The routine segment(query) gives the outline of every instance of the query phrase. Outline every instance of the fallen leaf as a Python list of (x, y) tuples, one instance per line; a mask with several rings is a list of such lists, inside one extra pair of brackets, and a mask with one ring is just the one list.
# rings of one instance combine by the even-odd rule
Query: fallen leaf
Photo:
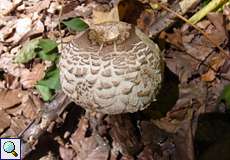
[(153, 12), (147, 11), (143, 11), (140, 16), (141, 17), (137, 19), (137, 24), (138, 28), (139, 28), (144, 32), (147, 34), (149, 33), (150, 26), (152, 26), (152, 24), (156, 21), (156, 17), (154, 12), (152, 11)]
[(0, 119), (0, 134), (7, 128), (10, 126), (10, 116), (4, 112), (4, 111), (0, 109), (0, 116), (1, 114)]
[(209, 82), (214, 80), (215, 78), (216, 73), (214, 72), (216, 71), (222, 66), (223, 66), (225, 62), (225, 58), (222, 55), (218, 54), (220, 55), (213, 56), (210, 61), (209, 63), (212, 68), (213, 69), (210, 69), (205, 73), (201, 76), (201, 78), (204, 82), (205, 81)]
[(51, 13), (52, 14), (56, 13), (54, 12), (61, 9), (62, 7), (62, 5), (55, 1), (53, 2), (52, 2), (47, 10), (47, 12)]
[(13, 4), (10, 0), (1, 0), (0, 3), (0, 14), (2, 17), (5, 13), (10, 12), (8, 11), (12, 8)]
[(14, 26), (16, 22), (15, 23), (16, 19), (11, 19), (11, 21), (7, 22), (0, 30), (0, 41), (5, 41), (12, 33), (13, 35)]
[(5, 53), (1, 55), (0, 58), (0, 69), (1, 69), (5, 72), (10, 74), (16, 77), (20, 77), (23, 71), (24, 73), (24, 70), (29, 70), (25, 68), (25, 66), (20, 64), (14, 63), (15, 55), (13, 54)]
[(38, 97), (34, 96), (29, 93), (27, 91), (21, 100), (21, 104), (16, 107), (10, 108), (9, 108), (5, 111), (10, 115), (21, 117), (22, 116), (28, 120), (34, 120), (38, 114), (39, 110), (40, 111), (44, 104), (40, 101)]
[(208, 72), (207, 72), (201, 76), (202, 81), (210, 82), (214, 80), (216, 77), (215, 75), (217, 74), (212, 70), (208, 70)]
[[(36, 105), (34, 101), (34, 100), (31, 95), (28, 95), (22, 102), (21, 106), (18, 107), (21, 107), (23, 109), (22, 112), (25, 117), (31, 120), (35, 119), (36, 118), (38, 114), (41, 109), (42, 106), (40, 105)], [(37, 100), (38, 102), (38, 99)]]
[(131, 156), (135, 155), (140, 152), (140, 151), (143, 146), (142, 142), (140, 142), (137, 135), (136, 134), (135, 126), (132, 124), (131, 119), (128, 114), (121, 114), (123, 115), (118, 115), (110, 116), (109, 119), (108, 123), (111, 127), (110, 133), (111, 137), (113, 140), (113, 148), (116, 148), (118, 152), (119, 152), (125, 155), (129, 155)]
[(23, 39), (27, 39), (28, 37), (32, 37), (34, 35), (40, 34), (44, 32), (45, 28), (43, 22), (41, 20), (37, 20), (37, 21), (33, 23), (33, 27), (31, 31), (30, 31), (28, 35), (27, 33), (27, 35), (23, 37)]
[(100, 160), (107, 160), (109, 156), (109, 149), (110, 149), (108, 145), (104, 139), (98, 135), (96, 135), (93, 133), (90, 137), (86, 137), (87, 128), (89, 127), (88, 120), (85, 118), (81, 118), (79, 124), (78, 123), (78, 128), (72, 136), (70, 140), (72, 144), (72, 146), (77, 154), (77, 157), (75, 157), (79, 160), (93, 160), (91, 159)]
[(203, 20), (201, 21), (196, 24), (199, 28), (204, 29), (205, 29), (210, 25), (210, 21), (208, 20)]
[(25, 88), (30, 88), (34, 87), (36, 83), (40, 80), (44, 78), (45, 74), (45, 66), (43, 64), (39, 63), (35, 65), (32, 69), (32, 71), (26, 70), (23, 72), (22, 71), (22, 75), (20, 81), (20, 82), (23, 86)]
[(175, 74), (178, 75), (181, 84), (182, 83), (187, 83), (189, 78), (192, 77), (192, 76), (196, 70), (198, 65), (199, 65), (199, 62), (195, 60), (189, 56), (187, 55), (183, 52), (181, 52), (173, 50), (168, 50), (169, 52), (169, 54), (168, 54), (170, 58), (166, 58), (167, 67)]
[(13, 106), (18, 105), (21, 103), (22, 98), (24, 94), (21, 90), (2, 90), (4, 91), (0, 91), (0, 109), (7, 109), (11, 107), (15, 107)]
[(34, 5), (28, 9), (27, 10), (28, 13), (34, 13), (35, 12), (39, 13), (43, 10), (48, 8), (50, 4), (50, 1), (52, 0), (44, 0), (40, 1), (38, 3), (34, 3)]
[(64, 160), (69, 160), (74, 158), (74, 151), (72, 149), (64, 147), (65, 146), (60, 146), (59, 149), (60, 157)]
[(174, 30), (174, 32), (172, 33), (166, 33), (166, 38), (167, 42), (172, 44), (176, 46), (176, 47), (180, 49), (181, 48), (183, 47), (182, 36), (182, 34), (180, 30)]
[(0, 3), (0, 17), (4, 16), (8, 14), (20, 3), (21, 3), (22, 0), (12, 0), (14, 1), (10, 0), (1, 0)]
[(8, 42), (12, 42), (17, 43), (27, 34), (32, 30), (32, 19), (28, 17), (24, 18), (18, 19), (16, 21), (15, 27), (14, 25), (15, 31), (15, 32), (11, 38), (7, 39)]
[(11, 123), (10, 130), (11, 128), (16, 135), (13, 136), (16, 136), (22, 131), (26, 128), (28, 121), (27, 123), (26, 119), (20, 116), (21, 117), (11, 117)]

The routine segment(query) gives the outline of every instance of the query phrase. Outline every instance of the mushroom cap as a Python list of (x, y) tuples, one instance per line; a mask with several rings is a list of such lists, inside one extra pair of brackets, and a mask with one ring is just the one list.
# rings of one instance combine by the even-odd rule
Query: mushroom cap
[(95, 111), (107, 114), (117, 114), (131, 112), (136, 112), (144, 109), (148, 107), (150, 103), (156, 100), (156, 97), (161, 87), (161, 83), (163, 79), (163, 72), (164, 68), (163, 63), (163, 58), (157, 45), (149, 39), (139, 30), (136, 28), (130, 30), (130, 36), (122, 43), (117, 44), (116, 41), (109, 45), (92, 45), (92, 44), (88, 37), (89, 30), (87, 31), (79, 37), (68, 43), (63, 46), (62, 54), (59, 62), (60, 70), (60, 78), (62, 89), (74, 102), (82, 107), (91, 111)]

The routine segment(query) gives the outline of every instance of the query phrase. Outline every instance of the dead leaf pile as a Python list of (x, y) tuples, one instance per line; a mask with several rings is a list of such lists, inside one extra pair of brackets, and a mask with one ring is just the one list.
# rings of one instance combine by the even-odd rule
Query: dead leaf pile
[(1, 114), (0, 123), (0, 131), (1, 137), (8, 136), (12, 136), (12, 137), (16, 136), (25, 129), (28, 124), (29, 124), (31, 120), (35, 119), (40, 109), (41, 109), (42, 103), (36, 96), (30, 94), (29, 92), (20, 90), (21, 89), (16, 89), (12, 90), (1, 90), (0, 93), (0, 100), (1, 98), (0, 105), (0, 110)]
[[(216, 78), (216, 74), (220, 68), (224, 64), (227, 57), (223, 57), (223, 55), (220, 51), (216, 51), (215, 48), (205, 36), (201, 35), (195, 31), (191, 31), (189, 26), (185, 25), (181, 30), (177, 30), (173, 33), (162, 33), (160, 38), (164, 38), (169, 43), (174, 45), (178, 50), (173, 49), (168, 53), (167, 57), (168, 57), (167, 61), (169, 61), (168, 65), (170, 69), (181, 77), (181, 82), (187, 82), (195, 75), (200, 74), (202, 80), (208, 82), (212, 82)], [(226, 45), (228, 42), (228, 38), (223, 21), (224, 18), (222, 14), (218, 13), (210, 13), (207, 20), (202, 21), (197, 24), (200, 28), (204, 30), (208, 37), (214, 41), (216, 45), (220, 46), (221, 45)], [(177, 73), (179, 69), (180, 73)]]

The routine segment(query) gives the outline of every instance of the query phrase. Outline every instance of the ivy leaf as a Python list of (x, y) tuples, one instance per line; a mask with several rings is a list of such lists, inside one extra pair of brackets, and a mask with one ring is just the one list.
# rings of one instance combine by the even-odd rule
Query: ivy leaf
[(59, 89), (60, 89), (60, 83), (59, 74), (59, 70), (56, 68), (54, 68), (54, 69), (47, 72), (46, 75), (43, 80), (38, 81), (37, 86), (36, 84), (36, 88), (42, 97), (44, 101), (48, 101), (52, 99), (53, 96), (52, 96), (55, 91)]
[(44, 79), (45, 80), (42, 80), (38, 81), (38, 84), (41, 85), (46, 86), (50, 89), (56, 90), (60, 88), (59, 72), (58, 68), (57, 70), (56, 68), (55, 70), (48, 72)]
[(80, 31), (78, 32), (83, 31), (88, 28), (88, 26), (84, 21), (79, 18), (73, 18), (73, 19), (66, 21), (61, 22), (66, 25), (69, 29), (71, 29), (75, 31)]
[(53, 50), (57, 47), (57, 43), (55, 41), (48, 39), (40, 39), (39, 41), (39, 45), (42, 49), (44, 53), (48, 53)]
[(42, 99), (45, 101), (49, 101), (52, 97), (52, 93), (50, 89), (46, 86), (40, 85), (36, 85), (36, 88), (41, 95)]
[(39, 42), (39, 39), (37, 38), (38, 39), (34, 39), (26, 43), (25, 44), (16, 56), (15, 58), (15, 62), (18, 63), (26, 63), (30, 61), (31, 60), (36, 57), (37, 54), (36, 49), (40, 47), (38, 46)]
[(39, 46), (41, 49), (38, 53), (39, 58), (44, 59), (42, 60), (54, 61), (56, 60), (58, 56), (57, 53), (58, 52), (57, 49), (57, 43), (55, 41), (48, 39), (40, 39), (39, 44)]
[(57, 44), (55, 41), (48, 39), (42, 39), (36, 38), (26, 43), (19, 52), (16, 56), (15, 58), (15, 62), (18, 63), (26, 63), (33, 59), (34, 58), (38, 55), (38, 57), (44, 60), (55, 61), (59, 57), (57, 53), (58, 53)]

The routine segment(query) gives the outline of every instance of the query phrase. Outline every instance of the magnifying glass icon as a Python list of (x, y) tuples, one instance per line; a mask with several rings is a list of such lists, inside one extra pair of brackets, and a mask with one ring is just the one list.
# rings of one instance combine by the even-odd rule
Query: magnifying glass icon
[(4, 143), (3, 146), (3, 150), (8, 153), (10, 153), (14, 156), (17, 157), (18, 155), (15, 150), (15, 146), (13, 142), (9, 141), (8, 141)]

